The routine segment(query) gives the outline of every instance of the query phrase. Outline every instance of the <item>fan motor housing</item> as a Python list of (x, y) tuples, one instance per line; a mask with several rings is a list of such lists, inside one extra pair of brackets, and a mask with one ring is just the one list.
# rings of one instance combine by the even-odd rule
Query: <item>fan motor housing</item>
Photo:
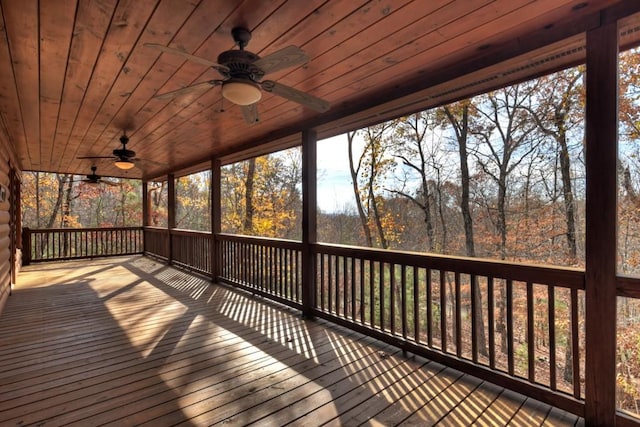
[(242, 50), (230, 50), (221, 53), (218, 57), (217, 62), (229, 68), (229, 71), (227, 77), (234, 78), (249, 78), (254, 81), (259, 81), (264, 76), (264, 72), (260, 68), (253, 64), (256, 61), (261, 58), (259, 56), (251, 52)]
[(136, 153), (134, 151), (126, 149), (116, 149), (114, 150), (113, 151), (113, 155), (120, 158), (130, 158), (134, 157)]

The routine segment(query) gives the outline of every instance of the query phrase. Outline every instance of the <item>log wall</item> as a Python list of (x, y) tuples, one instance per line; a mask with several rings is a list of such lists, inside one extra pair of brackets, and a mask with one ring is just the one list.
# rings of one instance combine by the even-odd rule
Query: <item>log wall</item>
[(20, 250), (17, 244), (18, 232), (17, 222), (19, 222), (20, 213), (19, 186), (18, 182), (20, 174), (15, 165), (15, 151), (7, 139), (0, 135), (0, 314), (11, 291), (11, 286), (15, 279), (20, 262)]

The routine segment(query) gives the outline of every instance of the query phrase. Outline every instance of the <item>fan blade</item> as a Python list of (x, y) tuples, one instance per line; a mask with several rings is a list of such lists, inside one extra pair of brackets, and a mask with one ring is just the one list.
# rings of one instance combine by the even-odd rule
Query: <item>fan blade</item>
[(102, 179), (98, 181), (100, 182), (99, 183), (105, 184), (107, 185), (116, 187), (120, 184), (112, 181)]
[(199, 63), (203, 65), (211, 67), (219, 71), (224, 73), (229, 72), (229, 68), (223, 65), (207, 60), (207, 59), (190, 54), (180, 49), (170, 47), (154, 43), (145, 43), (144, 46), (153, 48), (161, 51), (167, 53), (178, 55), (183, 57), (193, 62)]
[(289, 86), (284, 85), (268, 80), (261, 83), (262, 88), (267, 92), (271, 92), (286, 99), (293, 101), (319, 112), (326, 112), (330, 107), (329, 102), (304, 92), (302, 92)]
[(244, 106), (241, 106), (241, 110), (245, 121), (246, 123), (251, 125), (257, 123), (259, 120), (258, 114), (257, 105), (256, 103), (248, 105)]
[(253, 63), (262, 70), (266, 74), (281, 70), (286, 68), (304, 64), (309, 61), (309, 58), (303, 50), (295, 46), (288, 46), (262, 58)]
[(215, 86), (219, 85), (224, 82), (220, 80), (211, 80), (209, 81), (203, 82), (172, 91), (161, 94), (155, 95), (153, 98), (163, 100), (172, 98), (176, 96), (200, 90), (205, 87), (211, 86)]

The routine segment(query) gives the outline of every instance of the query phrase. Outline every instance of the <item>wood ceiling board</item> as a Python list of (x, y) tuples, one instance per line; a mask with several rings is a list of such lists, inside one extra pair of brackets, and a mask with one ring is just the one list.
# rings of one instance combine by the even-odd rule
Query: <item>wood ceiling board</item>
[[(363, 49), (363, 39), (365, 43), (365, 49), (376, 50), (367, 45), (372, 37), (381, 38), (379, 30), (374, 27), (368, 27), (365, 32), (359, 34), (360, 39), (350, 38), (345, 42), (340, 45), (341, 49), (328, 55), (335, 64), (341, 65), (341, 60), (346, 59)], [(258, 106), (260, 113), (262, 122), (266, 122), (270, 101), (275, 102), (277, 107), (284, 108), (283, 104), (288, 107), (287, 113), (294, 112), (294, 118), (305, 109), (300, 107), (296, 104), (278, 97), (273, 96), (269, 98), (265, 96), (265, 99), (260, 102)], [(406, 9), (400, 9), (401, 13), (395, 15), (395, 19), (387, 24), (391, 26), (397, 26), (406, 25), (406, 21), (411, 18), (415, 19), (415, 14)], [(303, 83), (310, 83), (309, 75), (313, 75), (312, 63), (320, 63), (313, 58), (309, 64), (297, 70)], [(451, 0), (438, 3), (434, 2), (430, 3), (430, 8), (421, 8), (422, 14), (428, 14), (433, 10), (437, 10), (449, 2)], [(391, 11), (387, 8), (383, 8), (375, 11), (379, 13), (378, 20), (392, 15)], [(289, 116), (281, 113), (277, 111), (276, 116), (281, 124), (285, 125)], [(234, 131), (245, 134), (247, 133), (242, 127), (237, 127), (229, 132), (230, 133)], [(290, 84), (289, 78), (292, 74), (287, 74), (286, 78), (279, 81), (285, 84)], [(227, 139), (232, 140), (237, 139), (230, 135), (226, 135)], [(336, 75), (341, 73), (342, 69), (335, 71)], [(397, 45), (401, 45), (404, 41), (398, 41)], [(377, 19), (374, 13), (371, 17)], [(343, 70), (349, 70), (348, 65)], [(306, 88), (297, 87), (304, 91)], [(387, 49), (392, 49), (396, 46), (392, 46)]]
[(19, 102), (24, 125), (23, 130), (16, 130), (24, 132), (24, 139), (30, 157), (29, 166), (35, 168), (41, 167), (40, 123), (39, 94), (38, 37), (38, 13), (36, 1), (16, 0), (18, 1), (2, 2), (2, 7), (10, 54)]
[[(376, 25), (370, 25), (362, 30), (355, 36), (349, 35), (341, 42), (319, 56), (312, 56), (309, 62), (303, 67), (288, 73), (279, 82), (295, 87), (300, 90), (310, 90), (315, 88), (309, 87), (312, 82), (316, 82), (316, 86), (330, 82), (327, 76), (336, 76), (332, 81), (339, 79), (342, 85), (346, 85), (354, 81), (353, 77), (348, 75), (361, 61), (368, 62), (367, 54), (372, 57), (378, 57), (399, 48), (407, 42), (407, 38), (390, 40), (390, 38), (386, 33), (382, 33)], [(439, 0), (429, 3), (429, 7), (420, 7), (420, 14), (416, 17), (416, 11), (409, 7), (401, 7), (392, 11), (384, 9), (378, 10), (372, 16), (379, 19), (372, 22), (372, 24), (377, 23), (384, 18), (385, 27), (394, 28), (393, 35), (409, 27), (414, 28), (416, 20), (426, 20), (432, 13), (442, 9), (452, 0)], [(276, 108), (285, 102), (280, 98), (274, 98), (274, 105), (263, 104), (261, 109)], [(326, 91), (321, 93), (310, 91), (317, 96), (326, 95)], [(330, 42), (324, 45), (330, 47)]]
[[(297, 88), (331, 99), (337, 99), (341, 102), (349, 102), (349, 98), (363, 95), (367, 90), (376, 91), (381, 87), (394, 84), (389, 75), (395, 76), (396, 70), (400, 65), (413, 70), (425, 63), (422, 59), (416, 57), (415, 47), (420, 48), (421, 43), (415, 41), (406, 43), (412, 37), (419, 37), (437, 46), (446, 36), (442, 34), (444, 28), (449, 28), (445, 25), (455, 19), (451, 8), (443, 7), (434, 7), (433, 13), (426, 16), (401, 29), (397, 29), (392, 35), (350, 56), (330, 70), (321, 72), (317, 81), (322, 81), (322, 89), (334, 89), (336, 93), (316, 92), (311, 87)], [(471, 27), (485, 21), (489, 21), (497, 12), (494, 6), (485, 1), (464, 3), (466, 8), (459, 11), (464, 16), (455, 22), (462, 25), (461, 20)], [(456, 29), (458, 35), (468, 33), (471, 28), (461, 27)], [(283, 108), (281, 100), (278, 105), (264, 105), (263, 108)], [(327, 83), (325, 75), (339, 76), (333, 80)], [(408, 16), (399, 15), (399, 22), (406, 22)], [(363, 34), (363, 39), (370, 40), (368, 36)], [(310, 66), (303, 72), (311, 72)], [(356, 64), (366, 64), (358, 68)], [(426, 64), (433, 59), (428, 57)], [(305, 80), (309, 83), (313, 78)], [(516, 7), (516, 3), (509, 3)]]
[[(389, 13), (390, 8), (384, 7), (379, 10), (379, 18), (372, 14), (372, 9), (368, 8), (366, 13), (371, 17), (375, 19), (381, 19)], [(303, 22), (305, 28), (313, 25), (315, 20), (319, 19), (318, 16), (323, 16), (325, 15), (320, 8), (317, 13), (314, 13), (310, 16), (312, 20), (311, 22)], [(249, 49), (253, 49), (255, 43), (253, 42), (260, 36), (256, 36), (256, 31), (255, 29), (252, 41), (248, 48)], [(354, 14), (351, 9), (348, 9), (342, 13), (350, 16)], [(405, 16), (401, 16), (398, 22), (401, 22), (407, 18), (409, 14)], [(370, 21), (364, 21), (359, 18), (359, 22), (363, 22), (366, 24), (370, 23)], [(328, 30), (330, 35), (335, 34), (336, 31)], [(281, 15), (276, 16), (278, 22), (282, 17)], [(299, 43), (302, 40), (294, 40), (290, 42), (292, 42)], [(227, 137), (226, 139), (233, 141), (235, 138)], [(270, 96), (265, 93), (265, 100)], [(259, 105), (259, 109), (262, 108), (262, 101)], [(216, 104), (211, 104), (210, 107), (214, 108)], [(359, 29), (357, 27), (351, 29), (356, 31)], [(202, 78), (198, 78), (198, 82), (202, 80)], [(242, 133), (242, 128), (238, 130)], [(218, 103), (218, 100), (216, 99), (215, 103)], [(306, 69), (302, 72), (306, 73)], [(282, 72), (279, 74), (283, 74), (286, 72)], [(271, 78), (270, 74), (267, 78)], [(353, 44), (358, 44), (357, 42)], [(327, 25), (325, 22), (325, 26)]]
[[(213, 18), (199, 10), (202, 7), (212, 8), (217, 4), (210, 2), (201, 3), (173, 41), (179, 47), (187, 50), (188, 43), (204, 46), (213, 46), (216, 50), (224, 42), (229, 49), (234, 45), (230, 35), (230, 30), (223, 35), (220, 29), (233, 26), (226, 21), (236, 19), (243, 20), (252, 19), (262, 19), (272, 11), (265, 7), (259, 8), (251, 7), (251, 2), (245, 2), (233, 11), (233, 15), (238, 14), (237, 18), (226, 16), (232, 9), (215, 8), (219, 19), (225, 21), (212, 25)], [(193, 93), (195, 94), (177, 97), (173, 100), (164, 100), (151, 99), (136, 113), (136, 121), (139, 127), (133, 131), (134, 140), (130, 147), (135, 148), (137, 144), (142, 144), (152, 142), (154, 146), (160, 136), (156, 131), (161, 127), (172, 129), (176, 125), (172, 120), (182, 123), (190, 117), (182, 119), (175, 113), (186, 107), (199, 107), (191, 103), (205, 93)], [(154, 93), (160, 87), (159, 93), (189, 85), (193, 81), (188, 81), (183, 85), (171, 87), (164, 85), (175, 80), (175, 75), (170, 75), (166, 72), (167, 66), (159, 61), (171, 61), (177, 63), (174, 72), (184, 72), (194, 74), (200, 74), (206, 67), (186, 61), (177, 55), (165, 54), (155, 51), (160, 60), (153, 66), (165, 72), (166, 78), (163, 83), (154, 85)], [(217, 57), (217, 53), (209, 53), (201, 48), (196, 53), (204, 57)], [(207, 80), (220, 77), (210, 69), (204, 73)], [(193, 42), (194, 34), (199, 31), (197, 41)], [(279, 3), (272, 3), (273, 7), (277, 7)], [(187, 70), (194, 68), (197, 72)], [(142, 99), (149, 99), (145, 95)], [(212, 33), (212, 28), (217, 30)], [(150, 51), (154, 50), (145, 46)], [(220, 98), (218, 93), (216, 99)]]
[[(565, 68), (566, 64), (575, 64), (584, 61), (584, 48), (585, 38), (583, 33), (551, 46), (475, 72), (431, 87), (384, 104), (375, 108), (364, 110), (358, 114), (352, 115), (319, 127), (318, 134), (324, 138), (392, 118), (441, 105), (488, 91), (520, 79), (530, 79), (530, 64), (540, 62), (547, 63), (549, 67), (543, 74), (559, 68)], [(562, 62), (549, 61), (549, 57), (562, 56)]]
[[(537, 73), (548, 65), (533, 69), (524, 68), (484, 82), (480, 73), (455, 83), (461, 86), (442, 86), (448, 79), (513, 58), (524, 51), (586, 27), (585, 15), (605, 5), (614, 7), (602, 15), (592, 13), (590, 18), (607, 20), (639, 6), (638, 2), (591, 0), (586, 8), (568, 13), (579, 0), (495, 0), (379, 1), (319, 0), (311, 3), (288, 0), (268, 1), (256, 8), (254, 1), (235, 2), (207, 0), (185, 3), (175, 0), (68, 1), (64, 6), (77, 9), (74, 22), (64, 18), (73, 14), (57, 10), (44, 12), (56, 4), (31, 1), (17, 3), (2, 1), (3, 21), (27, 23), (26, 28), (7, 27), (5, 40), (0, 39), (0, 78), (0, 115), (21, 158), (22, 169), (44, 169), (43, 163), (50, 162), (46, 169), (86, 173), (88, 161), (78, 161), (75, 156), (93, 154), (108, 155), (119, 145), (120, 125), (134, 116), (130, 147), (140, 156), (163, 164), (142, 164), (126, 176), (149, 174), (202, 160), (220, 152), (227, 158), (236, 149), (257, 153), (286, 141), (306, 126), (320, 126), (323, 130), (384, 116), (397, 107), (402, 112), (421, 103), (435, 102), (427, 96), (449, 97), (490, 84)], [(248, 49), (264, 56), (293, 44), (307, 51), (311, 59), (308, 64), (273, 73), (265, 78), (326, 98), (333, 106), (324, 115), (266, 92), (258, 106), (261, 122), (253, 126), (246, 125), (238, 108), (225, 103), (225, 113), (214, 113), (220, 107), (220, 87), (166, 101), (153, 98), (154, 94), (220, 76), (211, 68), (143, 46), (146, 41), (185, 49), (190, 53), (216, 60), (218, 53), (233, 47), (229, 29), (242, 24), (254, 31)], [(107, 161), (98, 167), (102, 174), (124, 174)], [(63, 81), (60, 77), (65, 54), (68, 58)], [(14, 44), (21, 60), (14, 64)], [(560, 28), (556, 16), (564, 17), (564, 28)], [(551, 22), (555, 25), (548, 32), (541, 29)], [(41, 44), (38, 38), (39, 32), (46, 36)]]
[[(449, 69), (438, 70), (434, 75), (434, 83), (437, 84), (440, 80), (445, 82), (449, 79), (466, 74), (468, 70), (474, 69), (475, 64), (481, 65), (486, 64), (491, 65), (503, 58), (507, 59), (516, 52), (525, 52), (537, 45), (543, 45), (551, 40), (558, 39), (569, 35), (563, 28), (558, 27), (552, 29), (536, 32), (532, 37), (528, 37), (526, 41), (520, 40), (516, 40), (506, 49), (482, 52), (482, 57), (468, 59), (457, 66)], [(413, 94), (428, 89), (429, 85), (423, 83), (417, 84), (412, 84), (409, 81), (404, 87), (395, 89), (401, 96), (396, 100), (391, 102), (391, 104), (400, 104), (406, 100), (411, 98)], [(371, 109), (362, 103), (360, 107), (355, 106), (356, 111), (359, 107), (364, 110), (361, 114), (362, 116), (371, 115)], [(582, 30), (586, 29), (586, 26), (594, 20), (588, 16), (581, 20), (583, 26)], [(385, 110), (388, 103), (381, 105), (374, 110)], [(339, 121), (342, 119), (337, 115), (333, 115), (329, 120), (335, 119)], [(386, 95), (387, 98), (391, 97), (392, 93), (389, 90)], [(545, 68), (551, 69), (558, 68), (552, 65)], [(345, 116), (350, 116), (351, 114), (345, 112)], [(504, 65), (498, 64), (497, 67), (500, 68)], [(540, 33), (547, 35), (540, 37)], [(384, 99), (385, 95), (379, 96)]]
[[(90, 146), (94, 155), (110, 155), (114, 149), (120, 147), (119, 138), (125, 130), (130, 134), (134, 131), (138, 118), (137, 114), (147, 99), (153, 95), (153, 88), (149, 85), (154, 83), (146, 71), (155, 64), (158, 56), (156, 52), (143, 46), (142, 43), (160, 40), (165, 43), (172, 38), (175, 32), (194, 9), (185, 6), (181, 0), (162, 1), (154, 12), (139, 40), (122, 68), (120, 73), (88, 131), (84, 142), (85, 146)], [(127, 148), (135, 149), (135, 138)]]
[(41, 165), (46, 168), (52, 168), (52, 160), (60, 157), (63, 151), (63, 147), (57, 147), (54, 153), (54, 143), (62, 96), (76, 12), (76, 3), (65, 0), (48, 0), (40, 3), (40, 40), (39, 44), (40, 54), (40, 109)]
[[(270, 17), (284, 2), (271, 2), (261, 7), (255, 7), (255, 3), (246, 1), (236, 9), (223, 11), (234, 14), (224, 16), (216, 30), (204, 37), (196, 49), (190, 49), (186, 41), (192, 37), (193, 29), (206, 28), (213, 30), (210, 20), (205, 12), (194, 14), (184, 31), (180, 32), (177, 38), (167, 46), (178, 48), (215, 62), (219, 54), (223, 51), (234, 48), (234, 44), (231, 34), (231, 28), (237, 25), (237, 20), (246, 23), (250, 21), (261, 22)], [(158, 88), (159, 94), (179, 89), (204, 80), (222, 77), (217, 73), (211, 72), (210, 68), (190, 61), (183, 61), (182, 66), (171, 76), (167, 80), (163, 86)], [(207, 9), (212, 9), (219, 13), (221, 9), (216, 6), (217, 2), (213, 2)], [(177, 56), (170, 54), (162, 54), (168, 56)]]
[(59, 114), (56, 126), (56, 134), (54, 140), (54, 145), (61, 154), (56, 158), (52, 159), (52, 168), (59, 171), (63, 166), (68, 167), (70, 160), (74, 160), (75, 150), (78, 145), (78, 141), (70, 141), (71, 133), (77, 118), (94, 71), (95, 65), (102, 47), (103, 40), (107, 33), (116, 4), (116, 0), (104, 1), (97, 3), (90, 0), (81, 0), (78, 4), (76, 18), (65, 77), (65, 82)]
[[(425, 25), (425, 22), (419, 22), (404, 31), (397, 31), (384, 42), (395, 41), (398, 47), (390, 51), (389, 56), (380, 53), (385, 51), (382, 45), (375, 45), (364, 53), (362, 58), (350, 58), (350, 62), (354, 64), (358, 63), (363, 65), (341, 75), (333, 72), (331, 74), (338, 77), (330, 81), (324, 81), (319, 96), (347, 101), (356, 94), (361, 97), (378, 91), (396, 86), (397, 82), (407, 78), (406, 73), (413, 77), (424, 72), (424, 64), (430, 64), (442, 58), (447, 58), (462, 48), (474, 50), (473, 46), (480, 46), (487, 43), (487, 27), (509, 23), (515, 27), (533, 12), (525, 9), (531, 3), (527, 0), (522, 0), (518, 2), (508, 2), (509, 8), (503, 8), (501, 4), (492, 3), (474, 10), (458, 19), (453, 24), (434, 27), (432, 31), (426, 32), (420, 42), (401, 44), (402, 40), (406, 40), (408, 35)], [(434, 17), (428, 16), (436, 22), (447, 19), (440, 16)], [(345, 81), (357, 82), (350, 85), (344, 86)], [(546, 0), (555, 4), (557, 0)]]
[(0, 6), (0, 119), (0, 127), (7, 140), (6, 142), (15, 150), (17, 158), (22, 165), (30, 165), (31, 158), (28, 145), (25, 139), (24, 126), (22, 118), (21, 110), (10, 52), (2, 8)]
[(91, 78), (74, 124), (69, 142), (69, 153), (73, 153), (65, 160), (69, 162), (66, 167), (78, 156), (104, 155), (104, 145), (88, 138), (88, 133), (91, 126), (113, 86), (142, 31), (155, 9), (156, 3), (148, 1), (144, 2), (137, 2), (133, 0), (118, 3), (103, 44)]

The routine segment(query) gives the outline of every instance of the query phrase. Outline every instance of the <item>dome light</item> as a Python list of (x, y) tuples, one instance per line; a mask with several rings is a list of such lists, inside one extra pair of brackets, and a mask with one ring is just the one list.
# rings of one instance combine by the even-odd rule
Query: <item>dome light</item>
[(124, 159), (121, 159), (115, 162), (114, 161), (115, 166), (123, 170), (128, 170), (134, 167), (134, 163), (128, 160)]
[(261, 91), (257, 85), (249, 81), (239, 80), (235, 79), (224, 83), (222, 87), (222, 94), (224, 98), (235, 104), (243, 106), (254, 104), (261, 99)]

